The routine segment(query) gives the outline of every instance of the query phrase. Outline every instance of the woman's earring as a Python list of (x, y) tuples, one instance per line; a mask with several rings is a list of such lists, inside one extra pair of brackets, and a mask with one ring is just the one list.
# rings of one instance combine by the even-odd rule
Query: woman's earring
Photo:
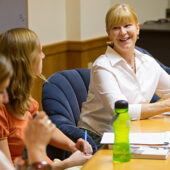
[(137, 39), (139, 39), (139, 33), (137, 36)]

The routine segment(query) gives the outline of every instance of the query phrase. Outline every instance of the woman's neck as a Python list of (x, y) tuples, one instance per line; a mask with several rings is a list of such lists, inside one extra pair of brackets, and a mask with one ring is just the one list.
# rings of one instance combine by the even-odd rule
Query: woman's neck
[(129, 52), (123, 53), (122, 52), (121, 57), (125, 59), (130, 66), (133, 66), (134, 64), (134, 59), (135, 61), (134, 56), (135, 56), (134, 51), (133, 52)]
[(129, 65), (132, 66), (134, 65), (134, 56), (135, 56), (134, 52), (134, 48), (124, 51), (122, 51), (115, 49), (114, 50), (123, 58), (124, 58)]

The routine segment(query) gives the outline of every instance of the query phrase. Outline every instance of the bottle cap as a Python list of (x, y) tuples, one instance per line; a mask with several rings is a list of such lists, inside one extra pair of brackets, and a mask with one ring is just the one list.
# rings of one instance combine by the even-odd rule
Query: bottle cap
[(128, 108), (128, 102), (125, 100), (119, 100), (115, 102), (115, 108)]

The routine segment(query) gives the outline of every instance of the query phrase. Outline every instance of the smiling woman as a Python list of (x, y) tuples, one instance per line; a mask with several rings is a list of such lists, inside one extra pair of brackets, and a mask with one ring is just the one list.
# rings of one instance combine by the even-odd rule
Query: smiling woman
[[(126, 100), (129, 104), (129, 113), (132, 120), (144, 119), (170, 110), (170, 77), (159, 65), (155, 60), (146, 54), (144, 54), (134, 48), (139, 34), (140, 27), (138, 22), (138, 18), (134, 10), (127, 4), (117, 4), (108, 10), (106, 17), (106, 31), (110, 40), (106, 52), (97, 58), (92, 67), (91, 72), (90, 82), (87, 100), (82, 104), (82, 112), (80, 115), (80, 121), (78, 122), (78, 126), (88, 130), (88, 132), (99, 147), (101, 147), (100, 143), (101, 137), (104, 132), (113, 131), (112, 122), (114, 110), (114, 105), (117, 100)], [(159, 102), (150, 104), (150, 100), (155, 93), (166, 100)]]
[[(136, 73), (135, 60), (134, 53), (134, 49), (137, 38), (139, 34), (139, 27), (138, 18), (136, 14), (132, 8), (128, 5), (122, 4), (121, 7), (118, 3), (117, 5), (113, 6), (108, 12), (106, 16), (106, 30), (108, 34), (108, 36), (111, 42), (111, 46), (113, 47), (114, 45), (114, 50), (117, 52), (126, 59), (127, 62)], [(128, 56), (127, 54), (128, 51)], [(130, 50), (131, 48), (131, 52)]]

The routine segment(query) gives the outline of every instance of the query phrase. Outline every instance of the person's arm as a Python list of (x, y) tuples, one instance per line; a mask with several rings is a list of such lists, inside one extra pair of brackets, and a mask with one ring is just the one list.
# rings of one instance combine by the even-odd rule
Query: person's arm
[(48, 118), (48, 116), (43, 112), (39, 112), (33, 120), (30, 120), (26, 128), (25, 133), (25, 140), (27, 151), (28, 156), (28, 160), (27, 161), (20, 159), (22, 158), (17, 158), (15, 161), (15, 165), (17, 169), (26, 169), (29, 167), (30, 170), (33, 169), (40, 169), (40, 165), (42, 168), (43, 169), (50, 169), (51, 165), (49, 165), (46, 161), (47, 156), (46, 153), (46, 147), (50, 140), (55, 128), (55, 125), (51, 123), (51, 122)]
[(155, 103), (145, 104), (142, 105), (141, 112), (141, 119), (145, 119), (156, 115), (161, 114), (161, 113), (170, 111), (170, 77), (165, 71), (161, 69), (161, 75), (159, 81), (158, 86), (156, 90), (156, 94), (164, 100), (162, 102), (162, 100)]
[[(49, 121), (47, 117), (44, 113), (40, 113), (34, 119), (29, 122), (25, 132), (25, 138), (28, 154), (29, 162), (29, 166), (33, 166), (32, 165), (41, 163), (46, 161), (46, 147), (50, 140), (52, 136), (55, 132), (55, 125)], [(77, 151), (76, 151), (68, 158), (63, 161), (60, 162), (53, 165), (52, 166), (53, 169), (56, 170), (63, 170), (66, 168), (83, 164), (92, 157), (92, 155), (81, 153), (83, 152)]]
[(10, 163), (12, 162), (9, 162), (9, 161), (6, 156), (5, 156), (3, 152), (0, 151), (0, 168), (3, 170), (15, 170), (14, 166)]
[(13, 165), (12, 161), (11, 156), (9, 149), (8, 143), (7, 139), (1, 139), (0, 142), (0, 149), (6, 156)]
[(145, 104), (142, 105), (141, 114), (141, 119), (146, 119), (146, 118), (154, 116), (160, 114), (164, 112), (166, 112), (170, 111), (170, 75), (166, 73), (163, 69), (160, 68), (160, 76), (158, 85), (156, 90), (156, 94), (164, 100), (162, 102), (162, 100), (155, 103)]
[(0, 110), (0, 151), (1, 149), (12, 164), (13, 164), (12, 161), (11, 155), (10, 152), (8, 143), (9, 129), (8, 119), (5, 113), (6, 109), (4, 105), (1, 105)]
[(75, 143), (69, 138), (61, 131), (57, 128), (56, 128), (54, 133), (53, 134), (52, 138), (50, 142), (51, 145), (56, 147), (62, 149), (72, 152), (74, 152), (78, 150), (81, 150), (82, 147), (83, 149), (82, 151), (87, 154), (92, 154), (93, 151), (91, 146), (88, 142), (83, 140), (84, 139), (78, 139), (76, 143)]
[(76, 145), (73, 141), (69, 138), (61, 131), (57, 128), (55, 128), (55, 132), (54, 132), (51, 140), (49, 144), (58, 148), (66, 150), (71, 152), (75, 152), (77, 150)]
[[(40, 123), (43, 121), (47, 121), (47, 116), (44, 117), (43, 113), (39, 114), (29, 123), (25, 133), (26, 143), (28, 153), (29, 161), (32, 162), (44, 160), (45, 155), (41, 153), (44, 153), (46, 149), (45, 140), (46, 142), (49, 140), (47, 140), (50, 133), (49, 131), (47, 136), (47, 134), (40, 134), (41, 133), (45, 133), (45, 129), (43, 132), (43, 128), (45, 125), (42, 124), (42, 125)], [(82, 139), (80, 139), (75, 143), (62, 133), (59, 129), (55, 128), (54, 124), (50, 124), (54, 126), (53, 133), (52, 133), (49, 141), (51, 141), (50, 145), (51, 144), (52, 144), (58, 148), (61, 148), (66, 149), (72, 152), (74, 152), (79, 149), (80, 149), (80, 146), (83, 146), (84, 152), (87, 153), (91, 154), (92, 153), (92, 149), (90, 144)], [(40, 138), (41, 136), (44, 140), (44, 136), (46, 136), (44, 143), (41, 142), (44, 141)], [(37, 128), (41, 125), (42, 127)], [(40, 132), (39, 128), (40, 129), (42, 130)], [(36, 155), (35, 152), (35, 148), (36, 150)], [(47, 126), (49, 126), (50, 125), (46, 125)], [(32, 132), (29, 131), (33, 130), (32, 131)], [(38, 130), (38, 132), (35, 131)], [(37, 135), (34, 134), (37, 133)], [(34, 127), (37, 126), (36, 128)], [(36, 135), (36, 139), (35, 137)]]
[(145, 119), (151, 117), (165, 112), (169, 112), (170, 110), (170, 99), (165, 99), (167, 100), (156, 102), (157, 103), (144, 104), (142, 105), (141, 114), (141, 119)]

